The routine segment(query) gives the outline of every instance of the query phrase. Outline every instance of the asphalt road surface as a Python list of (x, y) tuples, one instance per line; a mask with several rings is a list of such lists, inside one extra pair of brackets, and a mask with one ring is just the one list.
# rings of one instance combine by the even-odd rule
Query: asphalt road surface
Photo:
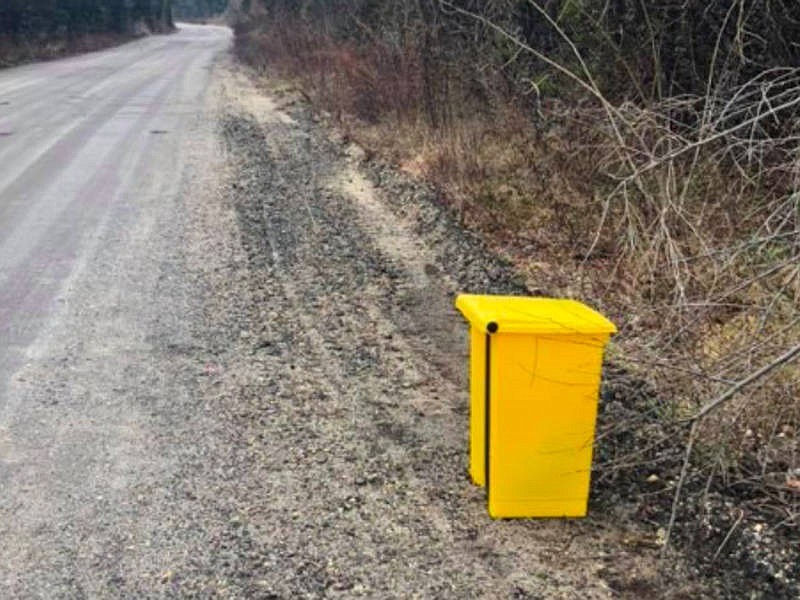
[(461, 231), (425, 189), (396, 171), (365, 166), (357, 148), (330, 137), (285, 88), (263, 93), (229, 56), (231, 34), (226, 28), (185, 26), (175, 35), (154, 37), (103, 52), (0, 72), (0, 598), (131, 598), (176, 597), (269, 598), (600, 598), (612, 595), (605, 578), (632, 578), (641, 551), (607, 553), (604, 529), (590, 523), (490, 521), (481, 494), (466, 477), (467, 410), (465, 327), (451, 309), (455, 291), (515, 291), (515, 282), (475, 239)]
[(188, 28), (179, 35), (152, 38), (101, 53), (0, 72), (0, 291), (0, 383), (4, 392), (3, 420), (7, 420), (17, 406), (9, 401), (11, 377), (30, 359), (32, 350), (57, 324), (72, 283), (86, 270), (86, 260), (100, 242), (97, 235), (110, 229), (123, 233), (140, 218), (142, 199), (176, 196), (187, 124), (201, 105), (208, 86), (210, 68), (215, 58), (229, 46), (229, 32), (221, 28)]

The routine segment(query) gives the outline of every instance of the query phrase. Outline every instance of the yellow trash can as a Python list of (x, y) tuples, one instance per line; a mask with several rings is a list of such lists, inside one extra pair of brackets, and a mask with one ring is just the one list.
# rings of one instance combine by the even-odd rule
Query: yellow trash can
[(470, 473), (475, 483), (486, 487), (489, 514), (494, 518), (519, 517), (581, 517), (586, 515), (598, 397), (604, 348), (616, 329), (613, 323), (583, 304), (572, 300), (498, 296), (459, 295), (455, 305), (471, 324), (470, 393)]

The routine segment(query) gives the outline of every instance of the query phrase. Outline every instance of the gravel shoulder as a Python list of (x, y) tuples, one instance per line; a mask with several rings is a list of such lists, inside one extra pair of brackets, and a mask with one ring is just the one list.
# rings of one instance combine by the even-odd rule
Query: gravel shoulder
[(235, 215), (247, 276), (225, 279), (246, 282), (246, 289), (227, 291), (252, 308), (240, 338), (245, 350), (222, 378), (251, 392), (240, 396), (239, 425), (249, 441), (255, 472), (250, 474), (263, 485), (247, 516), (248, 531), (270, 558), (260, 566), (276, 597), (563, 598), (652, 597), (703, 597), (706, 590), (692, 582), (686, 565), (678, 565), (667, 589), (656, 563), (657, 550), (648, 534), (625, 522), (623, 512), (582, 521), (491, 521), (485, 513), (483, 494), (469, 483), (466, 473), (467, 424), (466, 327), (451, 306), (457, 291), (517, 293), (525, 290), (507, 264), (492, 256), (477, 238), (465, 231), (426, 188), (394, 170), (365, 163), (361, 151), (325, 131), (305, 108), (277, 89), (258, 89), (246, 71), (231, 67), (223, 85), (221, 131), (230, 165), (225, 204)]
[(82, 267), (68, 283), (55, 325), (40, 336), (7, 388), (0, 432), (0, 560), (0, 597), (17, 598), (522, 598), (701, 597), (708, 595), (683, 565), (665, 589), (650, 536), (624, 520), (624, 511), (579, 521), (491, 521), (486, 514), (483, 494), (467, 480), (467, 329), (451, 306), (457, 291), (522, 292), (510, 269), (460, 227), (425, 188), (393, 170), (364, 165), (358, 150), (331, 137), (302, 106), (261, 88), (228, 57), (215, 61), (204, 109), (189, 120), (183, 155), (137, 204), (121, 203), (106, 220), (126, 227), (99, 227)]

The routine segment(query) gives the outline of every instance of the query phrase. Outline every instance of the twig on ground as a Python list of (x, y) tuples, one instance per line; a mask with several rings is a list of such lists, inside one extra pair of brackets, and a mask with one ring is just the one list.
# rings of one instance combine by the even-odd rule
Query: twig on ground
[(745, 515), (745, 511), (739, 508), (739, 515), (735, 522), (734, 522), (724, 538), (712, 558), (711, 562), (712, 564), (716, 561), (719, 556), (734, 532), (739, 525), (742, 521)]

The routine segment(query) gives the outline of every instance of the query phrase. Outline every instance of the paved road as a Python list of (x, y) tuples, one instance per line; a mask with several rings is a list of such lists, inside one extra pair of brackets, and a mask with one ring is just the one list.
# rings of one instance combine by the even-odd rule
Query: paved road
[(230, 32), (220, 27), (186, 27), (176, 35), (152, 38), (97, 54), (0, 72), (0, 599), (201, 597), (206, 598), (605, 598), (611, 594), (603, 578), (633, 582), (639, 598), (650, 583), (637, 575), (641, 550), (599, 551), (613, 543), (604, 529), (588, 523), (491, 521), (486, 516), (484, 495), (466, 477), (467, 418), (465, 328), (451, 307), (456, 290), (518, 292), (508, 272), (441, 207), (430, 190), (391, 168), (365, 164), (360, 149), (333, 140), (286, 87), (273, 82), (267, 95), (229, 57)]
[(183, 281), (181, 203), (212, 157), (214, 127), (208, 109), (212, 68), (226, 53), (232, 37), (227, 28), (184, 26), (176, 35), (152, 37), (99, 53), (0, 71), (0, 598), (114, 597), (114, 582), (141, 567), (156, 579), (170, 568), (162, 553), (151, 556), (146, 549), (158, 535), (130, 536), (158, 525), (147, 522), (145, 505), (155, 501), (149, 487), (159, 471), (169, 479), (169, 457), (161, 456), (175, 444), (155, 438), (151, 428), (142, 424), (162, 401), (177, 404), (187, 387), (175, 379), (179, 369), (166, 367), (175, 359), (158, 351), (160, 335), (174, 354), (191, 345), (184, 321), (191, 318), (193, 282)]
[[(24, 364), (36, 340), (47, 331), (71, 281), (81, 269), (97, 232), (105, 227), (123, 228), (136, 198), (175, 194), (186, 124), (202, 106), (212, 61), (229, 45), (229, 33), (226, 29), (186, 27), (177, 35), (151, 38), (106, 52), (0, 72), (0, 280), (0, 388), (6, 387), (12, 374)], [(5, 403), (3, 418), (14, 408)]]

